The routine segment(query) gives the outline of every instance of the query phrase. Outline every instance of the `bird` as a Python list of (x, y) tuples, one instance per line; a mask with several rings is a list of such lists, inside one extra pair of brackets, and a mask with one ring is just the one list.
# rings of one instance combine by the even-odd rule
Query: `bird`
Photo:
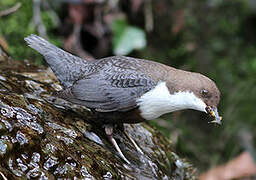
[[(32, 34), (24, 39), (29, 46), (41, 54), (49, 65), (63, 88), (63, 90), (57, 92), (58, 96), (72, 103), (84, 106), (95, 112), (97, 119), (96, 123), (100, 123), (104, 127), (105, 133), (115, 148), (118, 153), (125, 162), (130, 163), (123, 154), (112, 135), (114, 126), (118, 125), (139, 123), (157, 118), (164, 114), (185, 109), (191, 109), (207, 113), (215, 119), (211, 123), (221, 124), (222, 118), (218, 113), (217, 107), (219, 103), (221, 94), (214, 81), (207, 77), (199, 73), (186, 71), (178, 69), (153, 61), (124, 56), (113, 56), (90, 61), (77, 57), (57, 47), (46, 40), (36, 35)], [(144, 153), (129, 135), (126, 135), (140, 153)]]

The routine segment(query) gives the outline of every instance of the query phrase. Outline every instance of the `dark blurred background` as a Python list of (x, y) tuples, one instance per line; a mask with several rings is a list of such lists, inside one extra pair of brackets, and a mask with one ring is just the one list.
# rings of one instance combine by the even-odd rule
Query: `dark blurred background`
[(56, 45), (72, 53), (84, 58), (92, 60), (98, 58), (114, 55), (125, 55), (153, 60), (186, 70), (199, 72), (206, 75), (215, 81), (222, 94), (222, 98), (219, 107), (219, 112), (223, 117), (223, 126), (218, 126), (208, 123), (211, 119), (206, 115), (202, 113), (188, 110), (166, 115), (160, 119), (150, 122), (155, 126), (172, 141), (179, 155), (186, 158), (202, 172), (214, 166), (225, 163), (236, 157), (242, 152), (247, 151), (255, 161), (254, 147), (256, 132), (256, 70), (256, 0), (215, 0), (207, 1), (197, 0), (189, 1), (181, 0), (177, 1), (169, 0), (41, 0), (0, 0), (0, 46), (16, 60), (28, 59), (40, 65), (46, 65), (41, 56), (26, 46), (23, 39), (27, 35), (34, 33), (46, 38)]

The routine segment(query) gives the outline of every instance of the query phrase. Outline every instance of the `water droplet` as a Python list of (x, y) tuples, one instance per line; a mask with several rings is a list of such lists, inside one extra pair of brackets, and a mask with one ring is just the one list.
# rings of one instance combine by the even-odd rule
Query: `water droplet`
[(8, 118), (12, 118), (14, 116), (14, 112), (13, 108), (7, 105), (4, 105), (4, 107), (2, 107), (0, 112), (1, 112), (2, 115)]
[(66, 173), (66, 169), (64, 167), (60, 166), (58, 166), (54, 172), (54, 175), (58, 175), (56, 174), (62, 175)]
[(20, 170), (24, 172), (25, 171), (29, 168), (23, 163), (23, 161), (19, 158), (16, 159), (16, 160), (18, 164), (17, 164)]
[(29, 163), (29, 167), (39, 168), (39, 165), (35, 162), (32, 161)]
[(42, 126), (39, 124), (35, 122), (31, 122), (30, 125), (31, 128), (36, 131), (40, 134), (42, 134), (44, 132)]
[(76, 163), (75, 162), (71, 162), (70, 164), (72, 167), (76, 167)]
[(12, 125), (7, 121), (2, 119), (1, 118), (1, 122), (3, 122), (7, 130), (8, 129), (10, 133), (13, 129)]
[(25, 172), (28, 168), (26, 165), (22, 164), (18, 164), (18, 165), (23, 172)]
[(64, 133), (73, 138), (76, 138), (77, 136), (77, 134), (74, 130), (70, 129), (66, 129), (66, 131)]
[(40, 111), (41, 113), (41, 110), (37, 108), (34, 104), (29, 104), (28, 107), (28, 109), (32, 111), (34, 115), (35, 113), (35, 115), (38, 114)]
[(57, 160), (56, 158), (56, 160), (51, 158), (47, 158), (49, 159), (44, 163), (44, 169), (47, 170), (48, 170), (52, 167), (58, 163)]
[(13, 144), (17, 142), (17, 139), (13, 137), (11, 137), (11, 141)]
[(61, 140), (67, 145), (74, 143), (73, 142), (73, 140), (69, 138), (57, 135), (57, 138)]
[(17, 163), (22, 163), (22, 160), (19, 158), (16, 159)]
[(47, 152), (49, 152), (53, 154), (55, 152), (56, 148), (55, 146), (49, 143), (47, 145), (46, 143), (45, 150)]
[(92, 178), (92, 177), (87, 170), (88, 169), (84, 166), (82, 166), (80, 171), (82, 176), (86, 178)]
[(112, 174), (109, 172), (107, 172), (104, 176), (103, 174), (103, 178), (106, 179), (112, 179)]
[(26, 160), (28, 157), (26, 154), (21, 154), (21, 157)]
[(7, 144), (5, 144), (5, 141), (0, 139), (0, 154), (2, 155), (6, 153), (7, 148)]
[(34, 162), (40, 162), (40, 154), (36, 152), (35, 151), (32, 155), (31, 160)]
[(28, 143), (28, 141), (25, 135), (19, 131), (18, 131), (16, 135), (16, 138), (17, 140), (20, 144), (21, 145)]
[(41, 175), (39, 179), (40, 180), (48, 180), (48, 178), (43, 171), (41, 171)]
[(69, 172), (74, 170), (74, 167), (69, 164), (70, 163), (66, 163), (64, 164), (66, 165), (62, 166), (59, 165), (56, 169), (54, 173), (55, 174), (67, 174)]
[(32, 170), (29, 170), (27, 174), (26, 175), (26, 176), (28, 179), (33, 178), (35, 178), (39, 176), (39, 170), (41, 169), (37, 168), (33, 168)]

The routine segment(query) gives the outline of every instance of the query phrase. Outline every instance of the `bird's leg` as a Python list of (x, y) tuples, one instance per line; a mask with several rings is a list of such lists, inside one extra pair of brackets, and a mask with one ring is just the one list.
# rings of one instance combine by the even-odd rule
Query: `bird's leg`
[(134, 146), (138, 152), (141, 152), (139, 153), (144, 154), (140, 147), (136, 144), (136, 143), (129, 135), (129, 134), (124, 131), (125, 136), (127, 137)]
[(112, 135), (113, 133), (113, 125), (107, 124), (109, 125), (105, 125), (105, 132), (108, 138), (114, 146), (117, 151), (122, 159), (128, 164), (130, 164), (130, 163), (125, 157), (119, 147)]
[(125, 135), (128, 139), (133, 145), (136, 149), (136, 150), (142, 154), (144, 154), (140, 147), (136, 144), (136, 143), (129, 135), (124, 129), (124, 124), (118, 124), (119, 129), (123, 132), (124, 132)]

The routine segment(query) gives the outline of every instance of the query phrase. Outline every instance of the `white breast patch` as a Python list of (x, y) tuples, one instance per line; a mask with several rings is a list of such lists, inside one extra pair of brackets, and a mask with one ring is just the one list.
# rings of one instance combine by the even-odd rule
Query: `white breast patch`
[(137, 100), (137, 104), (139, 105), (139, 109), (143, 118), (149, 120), (157, 118), (163, 114), (179, 110), (186, 109), (192, 109), (205, 112), (206, 104), (199, 98), (195, 96), (193, 92), (184, 91), (182, 92), (177, 92), (173, 94), (170, 94), (165, 82), (159, 82), (155, 88), (146, 93), (138, 99)]

